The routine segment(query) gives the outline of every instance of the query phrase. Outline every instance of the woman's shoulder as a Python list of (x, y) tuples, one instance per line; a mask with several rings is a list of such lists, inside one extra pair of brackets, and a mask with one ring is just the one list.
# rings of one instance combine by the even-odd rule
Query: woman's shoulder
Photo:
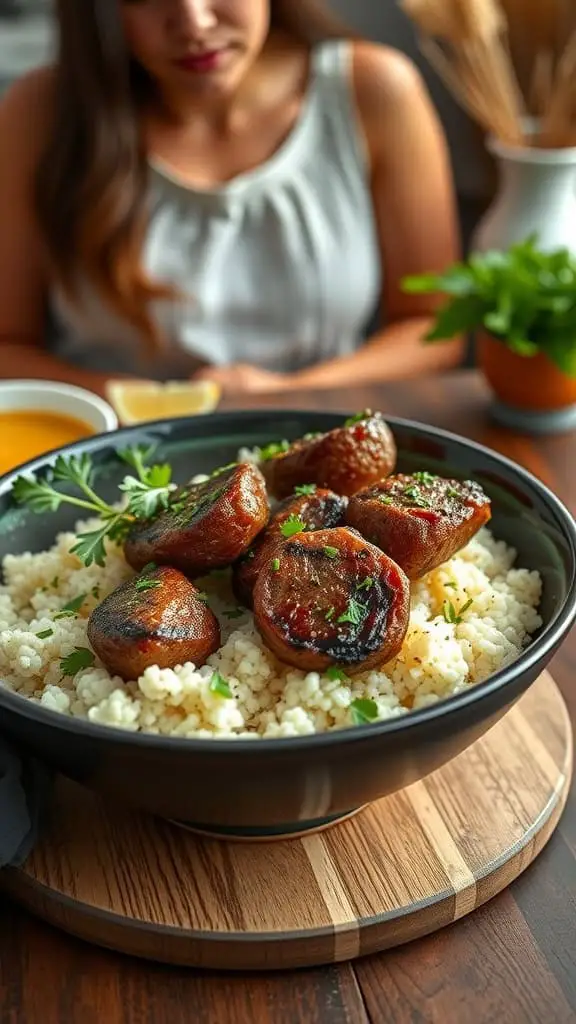
[(375, 116), (380, 117), (388, 111), (393, 112), (398, 103), (405, 105), (418, 100), (425, 88), (420, 71), (410, 57), (400, 51), (385, 45), (362, 40), (351, 42), (353, 61), (353, 79), (357, 102), (361, 112), (367, 119)]
[(54, 107), (55, 69), (49, 65), (32, 70), (16, 80), (10, 85), (0, 101), (0, 131), (4, 138), (9, 137), (11, 141), (10, 149), (11, 157), (17, 152), (38, 152), (45, 140), (49, 129)]
[(391, 146), (396, 147), (403, 136), (410, 137), (420, 126), (423, 132), (433, 124), (436, 132), (436, 116), (426, 84), (417, 65), (405, 54), (390, 47), (365, 41), (355, 41), (351, 44), (353, 49), (353, 84), (357, 110), (372, 157), (377, 159), (389, 152)]

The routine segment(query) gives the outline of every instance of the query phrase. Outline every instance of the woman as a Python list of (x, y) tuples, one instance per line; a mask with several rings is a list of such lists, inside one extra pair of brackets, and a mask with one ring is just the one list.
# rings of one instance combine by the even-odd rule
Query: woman
[[(425, 346), (421, 341), (435, 309), (429, 297), (403, 295), (403, 275), (441, 269), (458, 255), (449, 159), (437, 119), (415, 67), (398, 52), (366, 42), (327, 38), (321, 8), (301, 0), (58, 0), (59, 55), (55, 67), (37, 70), (13, 85), (0, 108), (0, 376), (57, 378), (101, 390), (110, 377), (213, 377), (225, 387), (255, 391), (302, 386), (335, 386), (410, 375), (455, 364), (460, 356), (459, 345)], [(364, 342), (363, 332), (379, 302), (386, 326)]]

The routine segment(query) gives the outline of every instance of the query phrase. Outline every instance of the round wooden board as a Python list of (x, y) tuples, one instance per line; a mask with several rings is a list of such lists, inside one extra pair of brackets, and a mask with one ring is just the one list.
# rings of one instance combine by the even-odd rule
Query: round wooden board
[(159, 961), (210, 968), (259, 969), (293, 968), (347, 960), (395, 946), (443, 927), (466, 915), (507, 886), (533, 861), (551, 835), (562, 813), (570, 784), (572, 765), (572, 731), (563, 698), (547, 673), (483, 739), (426, 780), (364, 809), (356, 816), (330, 830), (287, 841), (245, 844), (200, 838), (166, 822), (103, 803), (90, 792), (63, 779), (58, 785), (52, 822), (23, 868), (3, 872), (0, 879), (4, 887), (32, 912), (71, 933), (96, 944)]

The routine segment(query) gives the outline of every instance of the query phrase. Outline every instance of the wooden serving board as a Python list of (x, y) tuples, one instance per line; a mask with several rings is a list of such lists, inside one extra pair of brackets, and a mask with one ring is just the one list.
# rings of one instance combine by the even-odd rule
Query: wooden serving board
[(23, 868), (2, 872), (0, 882), (15, 898), (40, 917), (90, 942), (157, 961), (224, 969), (276, 969), (343, 961), (401, 944), (452, 923), (501, 891), (533, 861), (553, 832), (565, 804), (572, 772), (572, 731), (564, 702), (551, 677), (545, 673), (524, 697), (483, 739), (426, 780), (362, 810), (358, 815), (324, 832), (272, 843), (237, 843), (201, 838), (168, 823), (104, 803), (88, 791), (63, 779), (58, 785), (52, 822)]

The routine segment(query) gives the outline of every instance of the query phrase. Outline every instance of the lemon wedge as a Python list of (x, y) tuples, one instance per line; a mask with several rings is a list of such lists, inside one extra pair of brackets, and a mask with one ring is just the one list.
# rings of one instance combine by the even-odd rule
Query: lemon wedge
[(114, 409), (121, 424), (127, 426), (148, 422), (159, 419), (207, 414), (213, 412), (218, 406), (221, 396), (221, 388), (218, 383), (207, 381), (176, 381), (163, 383), (130, 381), (110, 381), (106, 388), (106, 397)]

